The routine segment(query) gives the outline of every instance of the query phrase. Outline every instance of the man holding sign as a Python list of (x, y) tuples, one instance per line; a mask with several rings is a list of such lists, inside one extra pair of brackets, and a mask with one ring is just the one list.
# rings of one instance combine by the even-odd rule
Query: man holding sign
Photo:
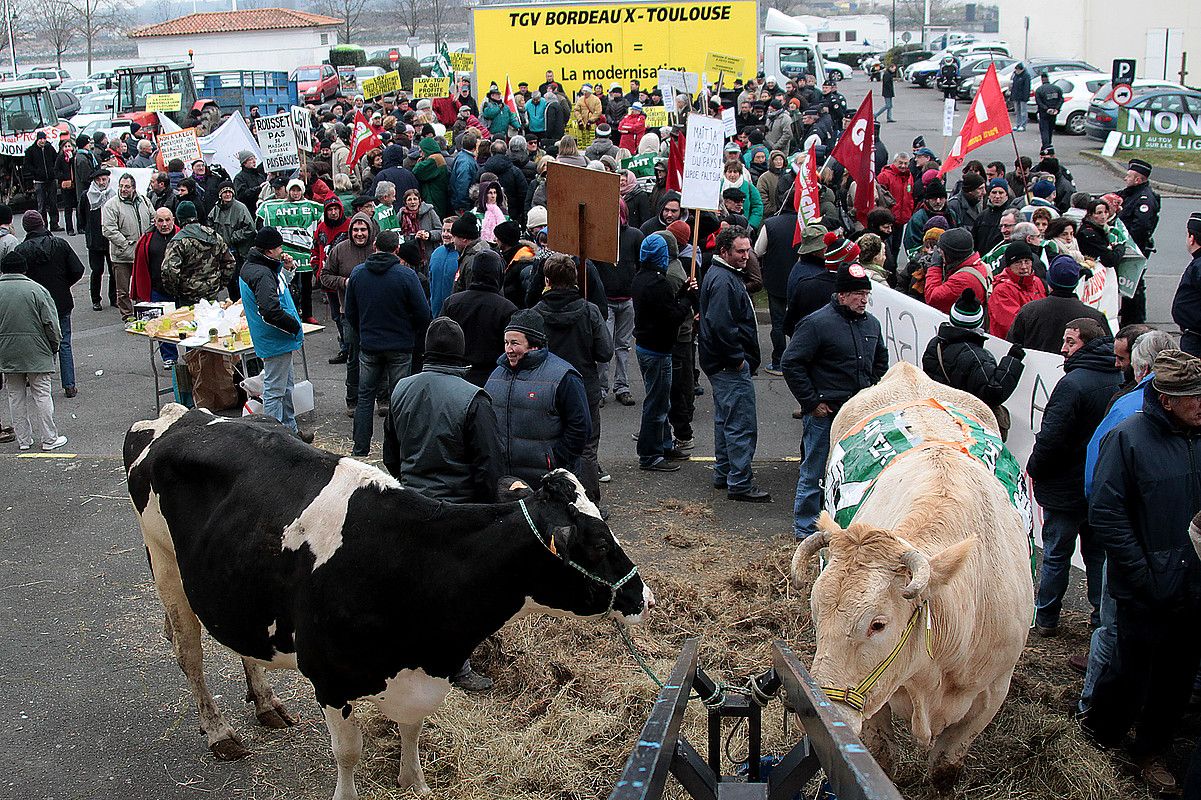
[(316, 227), (323, 217), (323, 208), (321, 204), (305, 198), (305, 186), (301, 180), (294, 178), (287, 183), (287, 198), (269, 200), (261, 204), (256, 214), (263, 226), (274, 228), (282, 235), (284, 252), (291, 257), (301, 281), (301, 314), (303, 322), (317, 324), (312, 314), (312, 274), (311, 255)]

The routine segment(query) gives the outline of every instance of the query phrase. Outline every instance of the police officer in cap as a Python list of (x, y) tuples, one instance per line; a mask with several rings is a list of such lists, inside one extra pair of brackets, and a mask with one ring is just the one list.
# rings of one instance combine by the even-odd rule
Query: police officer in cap
[(1201, 357), (1201, 212), (1193, 212), (1187, 221), (1186, 238), (1186, 246), (1192, 260), (1184, 270), (1173, 301), (1172, 312), (1173, 321), (1180, 327), (1182, 334), (1180, 345), (1182, 350), (1192, 355)]
[(836, 83), (831, 79), (827, 78), (823, 84), (821, 103), (827, 108), (835, 131), (842, 131), (844, 119), (847, 115), (848, 108), (846, 98), (836, 88)]
[[(1152, 170), (1152, 164), (1139, 159), (1130, 159), (1125, 178), (1125, 187), (1120, 193), (1124, 203), (1117, 217), (1123, 222), (1131, 238), (1144, 254), (1149, 257), (1154, 250), (1154, 233), (1157, 226), (1161, 204), (1160, 197), (1152, 189), (1148, 180)], [(1145, 280), (1141, 279), (1132, 298), (1123, 298), (1119, 314), (1122, 325), (1146, 322)]]

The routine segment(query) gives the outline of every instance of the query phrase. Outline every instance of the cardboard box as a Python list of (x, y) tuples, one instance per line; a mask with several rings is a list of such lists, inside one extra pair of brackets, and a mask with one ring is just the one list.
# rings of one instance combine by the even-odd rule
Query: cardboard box
[(134, 305), (134, 313), (135, 319), (155, 319), (173, 313), (176, 309), (174, 302), (141, 302)]

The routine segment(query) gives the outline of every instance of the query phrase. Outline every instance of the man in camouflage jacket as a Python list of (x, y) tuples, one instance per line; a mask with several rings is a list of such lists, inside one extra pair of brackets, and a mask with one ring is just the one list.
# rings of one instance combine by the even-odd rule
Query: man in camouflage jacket
[(176, 208), (177, 221), (183, 226), (167, 246), (161, 269), (161, 280), (166, 293), (175, 298), (176, 306), (193, 305), (202, 299), (215, 301), (220, 290), (226, 286), (233, 276), (235, 261), (227, 244), (213, 229), (198, 222), (195, 206), (190, 201), (182, 201)]

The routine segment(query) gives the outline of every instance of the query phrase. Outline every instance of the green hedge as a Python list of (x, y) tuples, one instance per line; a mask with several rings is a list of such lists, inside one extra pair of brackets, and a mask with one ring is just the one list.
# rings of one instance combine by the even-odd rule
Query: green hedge
[(330, 48), (329, 63), (334, 66), (351, 66), (358, 67), (367, 65), (367, 59), (365, 51), (362, 47), (351, 45), (338, 45)]

